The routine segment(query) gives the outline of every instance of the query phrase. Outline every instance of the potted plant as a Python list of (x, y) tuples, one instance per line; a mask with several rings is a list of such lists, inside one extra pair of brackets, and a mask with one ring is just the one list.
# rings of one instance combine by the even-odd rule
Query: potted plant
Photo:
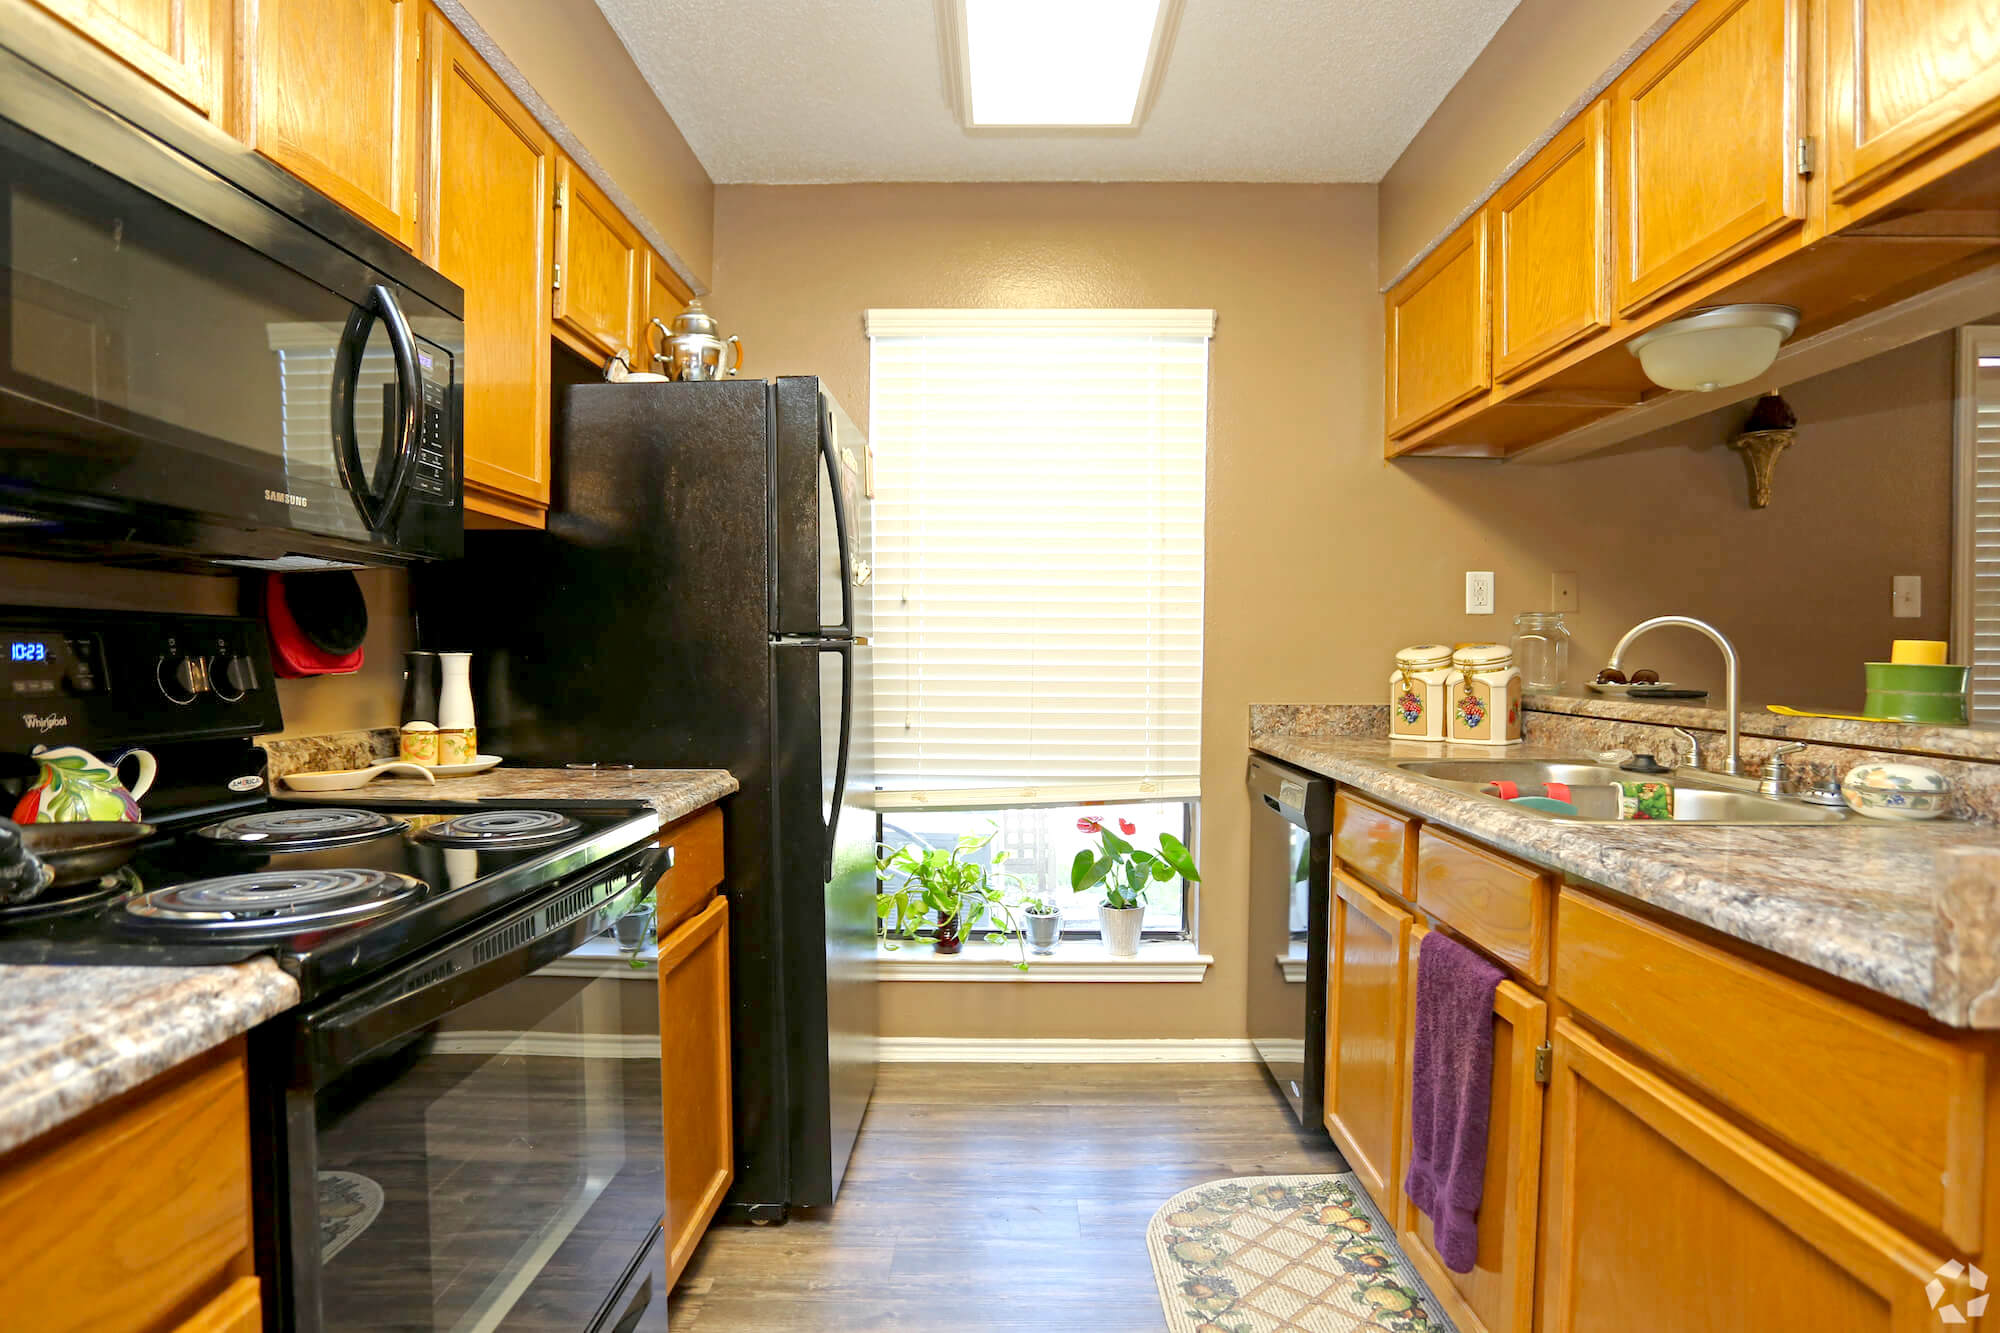
[(1017, 928), (1014, 906), (1006, 900), (1005, 881), (1012, 879), (997, 869), (1008, 856), (1003, 850), (992, 855), (993, 870), (969, 858), (990, 845), (998, 826), (982, 834), (966, 834), (949, 850), (911, 845), (888, 850), (876, 862), (883, 887), (877, 893), (877, 914), (885, 937), (914, 941), (925, 924), (935, 925), (934, 952), (949, 955), (960, 953), (967, 935), (984, 921), (991, 923), (985, 939), (990, 943), (1000, 943)]
[(1138, 951), (1147, 889), (1155, 882), (1164, 882), (1179, 876), (1199, 883), (1198, 869), (1184, 844), (1171, 834), (1161, 833), (1155, 851), (1138, 848), (1126, 840), (1139, 832), (1134, 822), (1118, 819), (1116, 834), (1100, 819), (1088, 816), (1077, 821), (1079, 831), (1094, 834), (1100, 839), (1100, 850), (1082, 849), (1072, 863), (1072, 890), (1079, 892), (1103, 885), (1106, 899), (1098, 908), (1102, 935), (1108, 952), (1114, 956), (1134, 956)]
[(1021, 904), (1028, 947), (1033, 954), (1040, 956), (1053, 954), (1060, 938), (1061, 926), (1061, 911), (1051, 899), (1030, 897)]

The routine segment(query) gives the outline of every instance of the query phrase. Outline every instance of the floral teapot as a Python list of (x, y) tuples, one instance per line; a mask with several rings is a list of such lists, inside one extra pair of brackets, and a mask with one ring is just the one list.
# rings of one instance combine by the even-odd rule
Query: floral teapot
[[(154, 756), (142, 749), (127, 749), (108, 762), (81, 748), (37, 746), (31, 755), (39, 767), (38, 778), (14, 806), (13, 819), (18, 823), (109, 821), (135, 822), (141, 819), (137, 800), (151, 788), (158, 767)], [(119, 780), (118, 769), (128, 758), (138, 763), (138, 779), (129, 791)]]

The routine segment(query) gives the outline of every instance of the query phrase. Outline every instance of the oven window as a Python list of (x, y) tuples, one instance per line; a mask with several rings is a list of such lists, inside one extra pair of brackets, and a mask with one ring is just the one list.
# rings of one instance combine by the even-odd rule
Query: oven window
[[(329, 1330), (582, 1330), (651, 1241), (664, 1200), (659, 1047), (651, 989), (613, 978), (539, 974), (523, 977), (460, 1008), (398, 1050), (351, 1072), (321, 1094), (316, 1105), (324, 1326)], [(664, 1322), (665, 1292), (659, 1291), (654, 1314)]]

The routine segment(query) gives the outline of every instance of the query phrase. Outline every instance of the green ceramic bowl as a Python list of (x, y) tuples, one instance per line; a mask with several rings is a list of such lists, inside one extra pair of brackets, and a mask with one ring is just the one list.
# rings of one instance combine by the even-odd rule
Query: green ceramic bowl
[(1872, 716), (1940, 725), (1966, 725), (1967, 719), (1966, 693), (1970, 669), (1963, 666), (1872, 662), (1864, 664), (1867, 693), (1862, 712)]

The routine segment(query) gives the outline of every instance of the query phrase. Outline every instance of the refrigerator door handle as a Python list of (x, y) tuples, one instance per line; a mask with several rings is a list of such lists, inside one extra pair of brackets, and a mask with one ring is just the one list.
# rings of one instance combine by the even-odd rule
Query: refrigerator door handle
[(838, 654), (841, 659), (841, 713), (833, 798), (827, 817), (826, 846), (822, 883), (832, 883), (838, 824), (845, 801), (852, 738), (854, 681), (853, 644), (850, 640), (829, 640), (821, 645), (820, 652)]
[(838, 626), (822, 628), (821, 633), (827, 637), (851, 638), (855, 632), (853, 556), (849, 540), (849, 522), (845, 491), (830, 414), (822, 410), (818, 430), (820, 451), (831, 490), (835, 526), (839, 555), (842, 620)]

